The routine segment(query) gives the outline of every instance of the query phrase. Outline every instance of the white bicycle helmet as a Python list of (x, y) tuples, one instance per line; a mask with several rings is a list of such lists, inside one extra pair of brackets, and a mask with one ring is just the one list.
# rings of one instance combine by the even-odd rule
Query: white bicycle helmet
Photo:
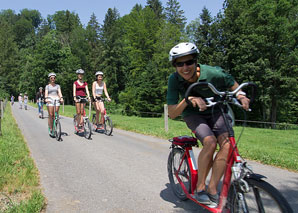
[(51, 76), (57, 77), (55, 76), (57, 75), (53, 72), (52, 72), (48, 74), (49, 79)]
[(95, 76), (100, 75), (102, 75), (103, 77), (103, 72), (101, 71), (97, 71), (95, 74)]
[(183, 42), (178, 44), (171, 49), (169, 53), (169, 61), (173, 63), (171, 64), (174, 64), (175, 60), (180, 57), (188, 55), (195, 54), (197, 55), (199, 52), (199, 51), (195, 44), (188, 42)]
[(78, 69), (77, 71), (76, 69), (76, 74), (84, 74), (84, 70), (82, 69)]

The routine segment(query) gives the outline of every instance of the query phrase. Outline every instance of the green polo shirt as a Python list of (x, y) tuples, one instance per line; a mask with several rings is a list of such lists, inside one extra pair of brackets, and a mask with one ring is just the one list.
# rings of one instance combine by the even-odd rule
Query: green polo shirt
[[(235, 81), (233, 77), (229, 74), (224, 72), (223, 68), (217, 67), (212, 67), (212, 66), (197, 64), (200, 68), (200, 76), (197, 82), (207, 82), (213, 84), (217, 90), (222, 91), (226, 91), (234, 85)], [(191, 83), (185, 81), (177, 72), (172, 74), (171, 74), (168, 81), (167, 102), (168, 105), (173, 105), (178, 104), (179, 100), (185, 99), (185, 93), (187, 89)], [(210, 97), (215, 97), (214, 93), (210, 89), (206, 87), (195, 87), (191, 95), (193, 96), (205, 98)], [(195, 108), (191, 106), (187, 106), (181, 115), (184, 117), (188, 115), (195, 114), (212, 114), (212, 109), (207, 107), (207, 110), (201, 112), (197, 107)]]

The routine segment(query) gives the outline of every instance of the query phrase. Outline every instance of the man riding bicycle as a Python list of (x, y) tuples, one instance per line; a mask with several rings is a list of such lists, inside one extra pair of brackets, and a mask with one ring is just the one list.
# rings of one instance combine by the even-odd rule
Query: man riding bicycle
[[(169, 112), (169, 117), (173, 119), (182, 114), (182, 116), (187, 125), (195, 134), (202, 144), (203, 148), (198, 157), (198, 178), (196, 198), (198, 202), (209, 205), (213, 203), (218, 204), (218, 199), (217, 186), (224, 172), (226, 161), (230, 146), (228, 136), (227, 129), (224, 123), (220, 110), (217, 108), (212, 109), (207, 107), (203, 99), (214, 95), (210, 90), (203, 88), (198, 88), (195, 95), (188, 97), (192, 105), (188, 105), (185, 100), (185, 93), (187, 89), (192, 83), (199, 82), (205, 82), (212, 83), (218, 90), (223, 91), (228, 89), (233, 90), (239, 86), (232, 76), (226, 73), (219, 67), (214, 67), (197, 63), (197, 57), (199, 52), (195, 44), (186, 42), (180, 43), (172, 48), (169, 53), (169, 59), (177, 71), (170, 75), (168, 82), (167, 101)], [(239, 91), (236, 95), (237, 99), (241, 102), (244, 109), (248, 111), (249, 105), (249, 100), (243, 91)], [(212, 172), (209, 184), (207, 190), (205, 185), (206, 177), (212, 167)], [(217, 142), (220, 148), (215, 158), (213, 156), (217, 146)]]

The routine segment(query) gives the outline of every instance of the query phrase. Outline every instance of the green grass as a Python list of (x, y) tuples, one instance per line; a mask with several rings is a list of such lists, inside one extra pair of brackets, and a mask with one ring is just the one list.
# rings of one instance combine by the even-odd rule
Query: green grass
[[(265, 164), (272, 165), (295, 171), (298, 171), (298, 161), (297, 157), (298, 149), (298, 130), (277, 130), (245, 127), (244, 131), (238, 144), (239, 151), (242, 157), (260, 162)], [(131, 117), (119, 115), (112, 115), (111, 117), (115, 127), (148, 135), (152, 135), (158, 137), (166, 139), (181, 135), (191, 135), (190, 131), (184, 122), (172, 120), (169, 120), (169, 131), (165, 133), (164, 126), (164, 118), (143, 118), (131, 116)], [(234, 128), (236, 139), (237, 140), (243, 127), (237, 126)]]
[(270, 129), (250, 128), (246, 128), (243, 134), (243, 136), (239, 145), (240, 152), (243, 156), (253, 160), (259, 161), (265, 164), (267, 164), (281, 167), (296, 171), (298, 171), (298, 160), (297, 156), (298, 150), (298, 130), (274, 130)]
[[(246, 127), (238, 144), (240, 153), (244, 158), (258, 161), (265, 164), (272, 165), (288, 169), (294, 171), (298, 172), (298, 161), (297, 157), (298, 149), (298, 130), (277, 130)], [(165, 139), (169, 139), (176, 136), (183, 135), (190, 135), (190, 131), (184, 122), (169, 119), (169, 131), (165, 133), (164, 126), (164, 118), (147, 118), (132, 116), (125, 116), (117, 114), (110, 114), (114, 127), (147, 135), (150, 135)], [(72, 117), (75, 112), (75, 106), (66, 105), (64, 114), (62, 111), (62, 106), (60, 110), (60, 114), (65, 116)], [(236, 141), (243, 127), (237, 126), (234, 129), (235, 131)]]
[(8, 104), (5, 110), (4, 117), (1, 124), (2, 128), (2, 136), (0, 136), (0, 202), (0, 212), (4, 211), (7, 212), (39, 212), (45, 207), (45, 199), (41, 191), (39, 181), (39, 173), (30, 155), (30, 153), (22, 135), (11, 113), (11, 106)]

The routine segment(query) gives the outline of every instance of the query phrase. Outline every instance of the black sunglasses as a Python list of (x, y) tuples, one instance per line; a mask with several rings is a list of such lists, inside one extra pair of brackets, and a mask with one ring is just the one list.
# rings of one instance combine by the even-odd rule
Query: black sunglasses
[(177, 62), (174, 64), (178, 67), (183, 67), (185, 63), (188, 67), (189, 66), (195, 63), (195, 59), (190, 59), (190, 60), (183, 62)]

